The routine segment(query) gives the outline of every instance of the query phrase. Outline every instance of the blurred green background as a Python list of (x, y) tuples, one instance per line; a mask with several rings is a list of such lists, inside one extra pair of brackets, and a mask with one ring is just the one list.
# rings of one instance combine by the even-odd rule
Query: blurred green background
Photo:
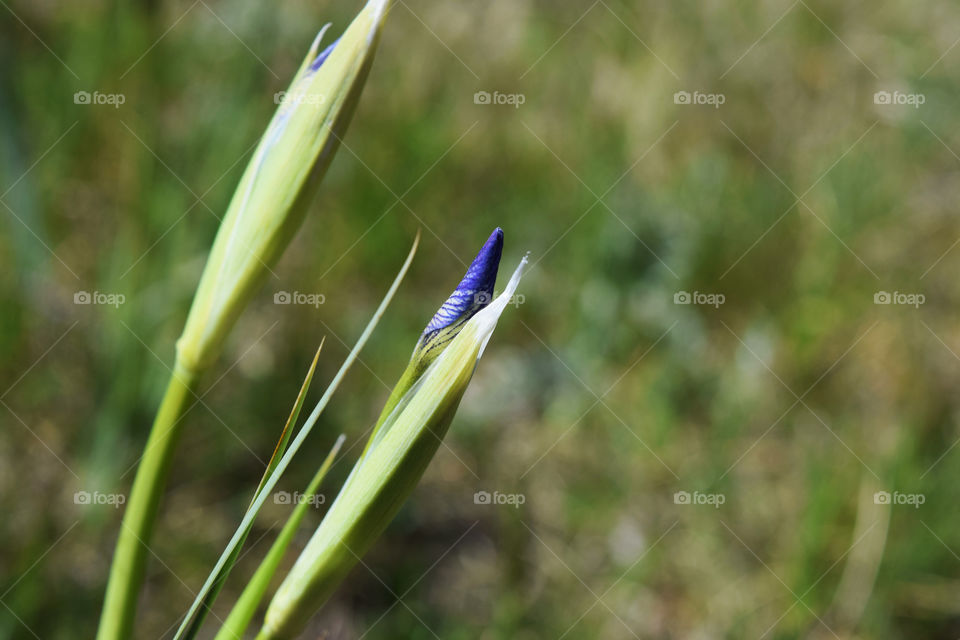
[[(960, 351), (958, 89), (960, 6), (947, 0), (832, 3), (820, 0), (549, 3), (515, 0), (446, 3), (397, 0), (357, 114), (303, 229), (241, 320), (190, 414), (155, 537), (137, 638), (169, 638), (247, 505), (318, 342), (327, 337), (311, 399), (315, 402), (386, 289), (419, 228), (424, 237), (410, 277), (282, 485), (287, 492), (302, 489), (340, 432), (355, 446), (373, 422), (421, 330), (493, 227), (505, 228), (505, 273), (529, 250), (533, 266), (521, 285), (523, 303), (505, 313), (446, 441), (410, 502), (304, 636), (335, 638), (956, 638), (960, 633), (960, 465)], [(318, 29), (328, 20), (338, 34), (361, 6), (357, 1), (5, 2), (0, 10), (0, 474), (0, 638), (92, 638), (121, 512), (111, 505), (75, 504), (77, 491), (125, 494), (173, 359), (173, 349), (216, 227), (253, 146)], [(217, 608), (222, 618), (290, 509), (270, 501)], [(277, 291), (323, 294), (320, 306), (273, 304)], [(475, 504), (477, 491), (523, 494), (522, 506)], [(325, 484), (331, 500), (360, 449), (350, 449)], [(74, 304), (77, 292), (123, 294), (119, 306)], [(75, 103), (78, 91), (122, 96), (123, 105)], [(301, 545), (324, 513), (321, 506), (297, 540)], [(522, 105), (495, 104), (501, 95), (521, 95)]]

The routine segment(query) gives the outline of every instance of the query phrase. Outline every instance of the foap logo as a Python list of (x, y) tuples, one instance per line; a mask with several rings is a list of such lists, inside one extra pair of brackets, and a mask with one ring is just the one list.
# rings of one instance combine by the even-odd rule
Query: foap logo
[(721, 493), (703, 493), (698, 491), (690, 492), (681, 490), (674, 493), (673, 498), (674, 503), (678, 505), (710, 505), (717, 509), (726, 501), (725, 495)]
[[(490, 293), (481, 291), (474, 294), (474, 300), (476, 304), (483, 305), (489, 304), (495, 298)], [(525, 303), (525, 296), (522, 294), (514, 294), (509, 297), (507, 304), (517, 307)]]
[(319, 106), (325, 104), (326, 100), (326, 96), (320, 93), (279, 91), (274, 94), (274, 102), (278, 105), (306, 105)]
[(925, 303), (925, 295), (921, 293), (908, 293), (896, 291), (892, 292), (883, 291), (879, 291), (874, 294), (874, 304), (881, 305), (899, 305), (912, 306), (916, 308)]
[(891, 492), (883, 491), (879, 491), (874, 494), (874, 503), (878, 505), (905, 505), (912, 506), (917, 510), (925, 501), (925, 494), (914, 494), (902, 493), (898, 491)]
[(707, 293), (696, 291), (691, 293), (686, 291), (679, 291), (674, 293), (673, 299), (675, 304), (682, 305), (695, 305), (712, 306), (716, 308), (725, 303), (725, 295), (718, 293)]
[(892, 92), (888, 91), (878, 91), (874, 93), (873, 100), (876, 105), (904, 105), (918, 108), (925, 103), (926, 99), (924, 94), (920, 93), (904, 93), (896, 90)]
[(309, 504), (315, 506), (319, 506), (325, 504), (325, 495), (320, 493), (312, 494), (306, 494), (298, 492), (277, 491), (273, 496), (274, 503), (285, 505)]
[(725, 95), (721, 93), (705, 93), (698, 91), (691, 92), (685, 91), (677, 91), (673, 96), (674, 104), (681, 105), (705, 105), (712, 106), (717, 109), (726, 101)]
[(521, 93), (502, 93), (498, 91), (490, 92), (481, 90), (476, 92), (473, 98), (474, 104), (481, 105), (510, 105), (516, 108), (525, 103), (525, 95)]
[(517, 508), (526, 502), (525, 494), (518, 493), (514, 494), (502, 493), (498, 491), (490, 492), (481, 490), (475, 493), (473, 498), (474, 504), (481, 505), (509, 505)]
[(295, 291), (291, 293), (286, 291), (277, 291), (274, 295), (274, 304), (285, 305), (307, 305), (316, 308), (325, 303), (325, 295), (320, 293), (307, 293)]
[(73, 500), (76, 505), (109, 505), (118, 508), (126, 502), (126, 495), (117, 493), (104, 493), (97, 491), (92, 492), (80, 490), (74, 493)]
[(103, 305), (112, 306), (116, 308), (125, 303), (125, 295), (118, 293), (107, 293), (96, 291), (93, 292), (81, 291), (74, 292), (73, 301), (75, 305)]
[(118, 109), (126, 100), (125, 95), (121, 93), (114, 94), (102, 93), (98, 91), (90, 92), (81, 90), (76, 92), (73, 97), (74, 104), (83, 105), (109, 105)]

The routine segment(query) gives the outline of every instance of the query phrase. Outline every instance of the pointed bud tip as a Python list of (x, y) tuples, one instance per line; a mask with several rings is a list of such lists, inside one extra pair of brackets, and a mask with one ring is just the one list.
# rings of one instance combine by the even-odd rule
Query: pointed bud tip
[(464, 277), (453, 293), (437, 312), (426, 327), (424, 334), (437, 331), (458, 321), (468, 319), (492, 300), (500, 261), (501, 260), (504, 234), (501, 228), (497, 227), (490, 235), (469, 267)]
[(332, 52), (339, 40), (339, 38), (324, 49), (322, 52), (320, 52), (310, 65), (309, 72), (314, 72), (318, 70), (326, 60)]
[(371, 7), (376, 21), (379, 21), (383, 16), (387, 10), (390, 4), (390, 0), (371, 0), (368, 6)]
[(491, 234), (468, 269), (464, 278), (457, 289), (471, 289), (477, 292), (484, 292), (492, 296), (502, 253), (504, 233), (498, 226)]
[[(370, 0), (364, 10), (371, 12), (373, 25), (371, 30), (370, 37), (373, 37), (380, 25), (389, 5), (389, 0)], [(317, 55), (311, 63), (309, 67), (309, 73), (316, 72), (323, 64), (332, 52), (340, 40), (339, 36), (338, 38)], [(317, 46), (325, 31), (330, 25), (328, 23), (318, 36), (314, 46)]]

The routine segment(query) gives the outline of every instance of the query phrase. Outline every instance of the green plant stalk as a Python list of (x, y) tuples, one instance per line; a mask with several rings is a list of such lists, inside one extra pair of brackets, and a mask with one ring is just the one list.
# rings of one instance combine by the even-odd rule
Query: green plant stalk
[[(262, 600), (294, 536), (310, 506), (310, 501), (304, 500), (297, 504), (269, 551), (241, 594), (214, 640), (237, 640), (242, 639)], [(304, 492), (305, 497), (315, 495), (345, 439), (343, 435), (341, 435)]]
[(187, 407), (187, 401), (192, 396), (199, 376), (183, 367), (178, 361), (175, 365), (140, 461), (124, 515), (115, 550), (97, 636), (98, 640), (123, 640), (131, 638), (139, 588), (144, 578), (148, 555), (142, 551), (149, 543), (174, 452), (182, 429), (182, 417)]

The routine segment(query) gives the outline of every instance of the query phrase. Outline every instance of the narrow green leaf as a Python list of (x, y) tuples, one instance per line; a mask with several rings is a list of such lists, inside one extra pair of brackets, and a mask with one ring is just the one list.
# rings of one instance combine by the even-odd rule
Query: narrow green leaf
[(301, 429), (291, 443), (267, 481), (261, 489), (254, 502), (245, 514), (240, 524), (199, 592), (175, 635), (174, 640), (185, 639), (185, 633), (207, 594), (212, 588), (217, 576), (250, 530), (253, 521), (266, 499), (312, 429), (316, 422), (371, 335), (392, 299), (408, 270), (418, 247), (420, 236), (418, 232), (407, 258), (373, 316)]
[[(272, 456), (248, 507), (250, 509), (285, 451), (292, 432), (292, 428), (296, 423), (314, 373), (325, 339), (324, 337), (319, 346), (286, 422)], [(183, 634), (184, 640), (193, 640), (196, 636), (218, 596), (225, 582), (237, 561), (241, 550), (249, 532), (249, 528), (218, 573), (210, 590), (206, 595), (189, 627)]]
[(319, 345), (312, 363), (298, 395), (296, 402), (286, 423), (273, 453), (252, 500), (251, 506), (284, 454), (292, 432), (292, 428), (296, 423), (317, 365), (318, 359), (325, 342), (325, 336)]
[[(214, 640), (240, 640), (251, 622), (298, 528), (312, 503), (306, 499), (297, 503), (294, 509), (271, 548), (241, 594), (223, 625)], [(307, 498), (316, 494), (333, 461), (345, 440), (345, 436), (341, 435), (335, 444), (303, 494)]]

